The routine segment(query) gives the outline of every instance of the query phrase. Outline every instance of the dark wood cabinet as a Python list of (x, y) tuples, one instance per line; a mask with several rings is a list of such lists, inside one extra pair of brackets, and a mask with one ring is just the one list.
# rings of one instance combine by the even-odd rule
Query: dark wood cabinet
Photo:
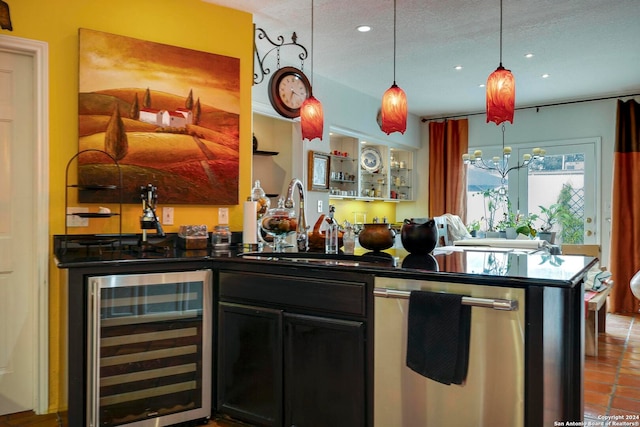
[(365, 275), (345, 280), (344, 274), (338, 277), (327, 277), (326, 270), (322, 277), (299, 277), (275, 274), (250, 273), (222, 270), (219, 275), (217, 411), (236, 419), (259, 426), (314, 427), (354, 427), (371, 425), (372, 351), (367, 320), (367, 289), (373, 281)]
[(254, 424), (266, 426), (282, 426), (282, 412), (279, 408), (282, 404), (282, 311), (264, 308), (225, 303), (219, 303), (219, 321), (217, 403), (218, 410), (231, 416)]
[(284, 425), (306, 427), (344, 426), (349, 427), (366, 426), (365, 405), (366, 366), (364, 323), (360, 322), (291, 314), (285, 314), (284, 323), (284, 385)]

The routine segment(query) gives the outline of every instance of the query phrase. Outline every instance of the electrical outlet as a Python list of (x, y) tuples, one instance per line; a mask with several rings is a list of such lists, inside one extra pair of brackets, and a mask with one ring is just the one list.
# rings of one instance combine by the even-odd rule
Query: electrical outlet
[(227, 224), (229, 223), (229, 219), (228, 217), (229, 213), (228, 208), (219, 208), (218, 211), (218, 224)]
[(318, 200), (317, 211), (318, 213), (322, 213), (323, 211), (323, 202), (322, 200)]
[(67, 207), (67, 227), (85, 227), (89, 226), (89, 218), (82, 218), (76, 215), (71, 214), (78, 213), (89, 213), (89, 207)]
[(162, 210), (162, 223), (165, 225), (173, 225), (174, 223), (174, 208), (172, 207), (163, 207)]

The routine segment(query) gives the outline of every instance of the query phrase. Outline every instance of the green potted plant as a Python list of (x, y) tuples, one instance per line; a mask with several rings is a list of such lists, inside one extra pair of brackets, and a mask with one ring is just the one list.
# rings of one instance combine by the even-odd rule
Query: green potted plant
[(508, 211), (508, 200), (507, 196), (503, 195), (496, 189), (491, 188), (476, 193), (473, 195), (478, 195), (484, 197), (484, 215), (481, 220), (485, 221), (486, 229), (486, 237), (498, 237), (498, 224), (496, 221), (496, 214), (498, 210)]
[(516, 220), (516, 233), (533, 238), (538, 234), (533, 224), (537, 219), (539, 215), (533, 214), (526, 215), (518, 214)]
[(480, 230), (480, 222), (479, 220), (475, 220), (466, 226), (467, 230), (472, 237), (477, 237), (478, 230), (479, 232)]
[(558, 223), (565, 211), (565, 208), (562, 204), (556, 203), (547, 207), (540, 205), (541, 214), (540, 217), (543, 222), (538, 234), (539, 238), (553, 244), (555, 240), (555, 231), (552, 231), (554, 225)]
[[(516, 215), (508, 208), (507, 212), (503, 213), (503, 219), (498, 223), (497, 227), (500, 233), (500, 237), (504, 238), (513, 239), (517, 238), (516, 227)], [(510, 203), (508, 201), (508, 207), (510, 207)]]

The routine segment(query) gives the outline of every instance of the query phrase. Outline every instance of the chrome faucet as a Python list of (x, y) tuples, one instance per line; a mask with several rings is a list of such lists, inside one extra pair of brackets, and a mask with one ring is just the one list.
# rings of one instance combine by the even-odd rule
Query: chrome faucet
[(291, 180), (291, 181), (288, 187), (287, 196), (285, 202), (285, 208), (290, 209), (294, 208), (293, 196), (294, 188), (298, 188), (299, 202), (298, 222), (296, 230), (296, 240), (299, 253), (308, 251), (308, 236), (307, 234), (308, 228), (305, 217), (304, 202), (304, 188), (302, 183), (299, 179), (295, 178)]

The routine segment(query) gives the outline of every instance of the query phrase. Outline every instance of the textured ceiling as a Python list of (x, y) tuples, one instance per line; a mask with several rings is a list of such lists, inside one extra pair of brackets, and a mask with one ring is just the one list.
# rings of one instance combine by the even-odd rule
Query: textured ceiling
[[(512, 71), (516, 80), (516, 107), (527, 107), (559, 102), (640, 93), (640, 0), (503, 0), (503, 65)], [(479, 112), (484, 111), (484, 89), (479, 87), (497, 67), (500, 59), (500, 0), (397, 0), (397, 45), (396, 82), (407, 94), (410, 112), (422, 117), (429, 117)], [(314, 0), (313, 48), (311, 53), (311, 0), (203, 0), (216, 4), (252, 13), (254, 23), (274, 39), (281, 34), (288, 41), (295, 30), (300, 44), (308, 48), (313, 59), (313, 73), (379, 98), (393, 81), (393, 0)], [(289, 48), (281, 51), (281, 65), (301, 66), (297, 50)], [(372, 31), (360, 34), (355, 28), (361, 24), (371, 25)], [(275, 69), (275, 54), (270, 54), (267, 65)], [(309, 76), (311, 60), (307, 59), (303, 66)], [(257, 48), (263, 55), (267, 46)], [(525, 53), (534, 53), (532, 58), (525, 58)], [(314, 93), (321, 100), (323, 94)], [(453, 70), (459, 64), (462, 70)], [(545, 80), (540, 76), (549, 73)]]

